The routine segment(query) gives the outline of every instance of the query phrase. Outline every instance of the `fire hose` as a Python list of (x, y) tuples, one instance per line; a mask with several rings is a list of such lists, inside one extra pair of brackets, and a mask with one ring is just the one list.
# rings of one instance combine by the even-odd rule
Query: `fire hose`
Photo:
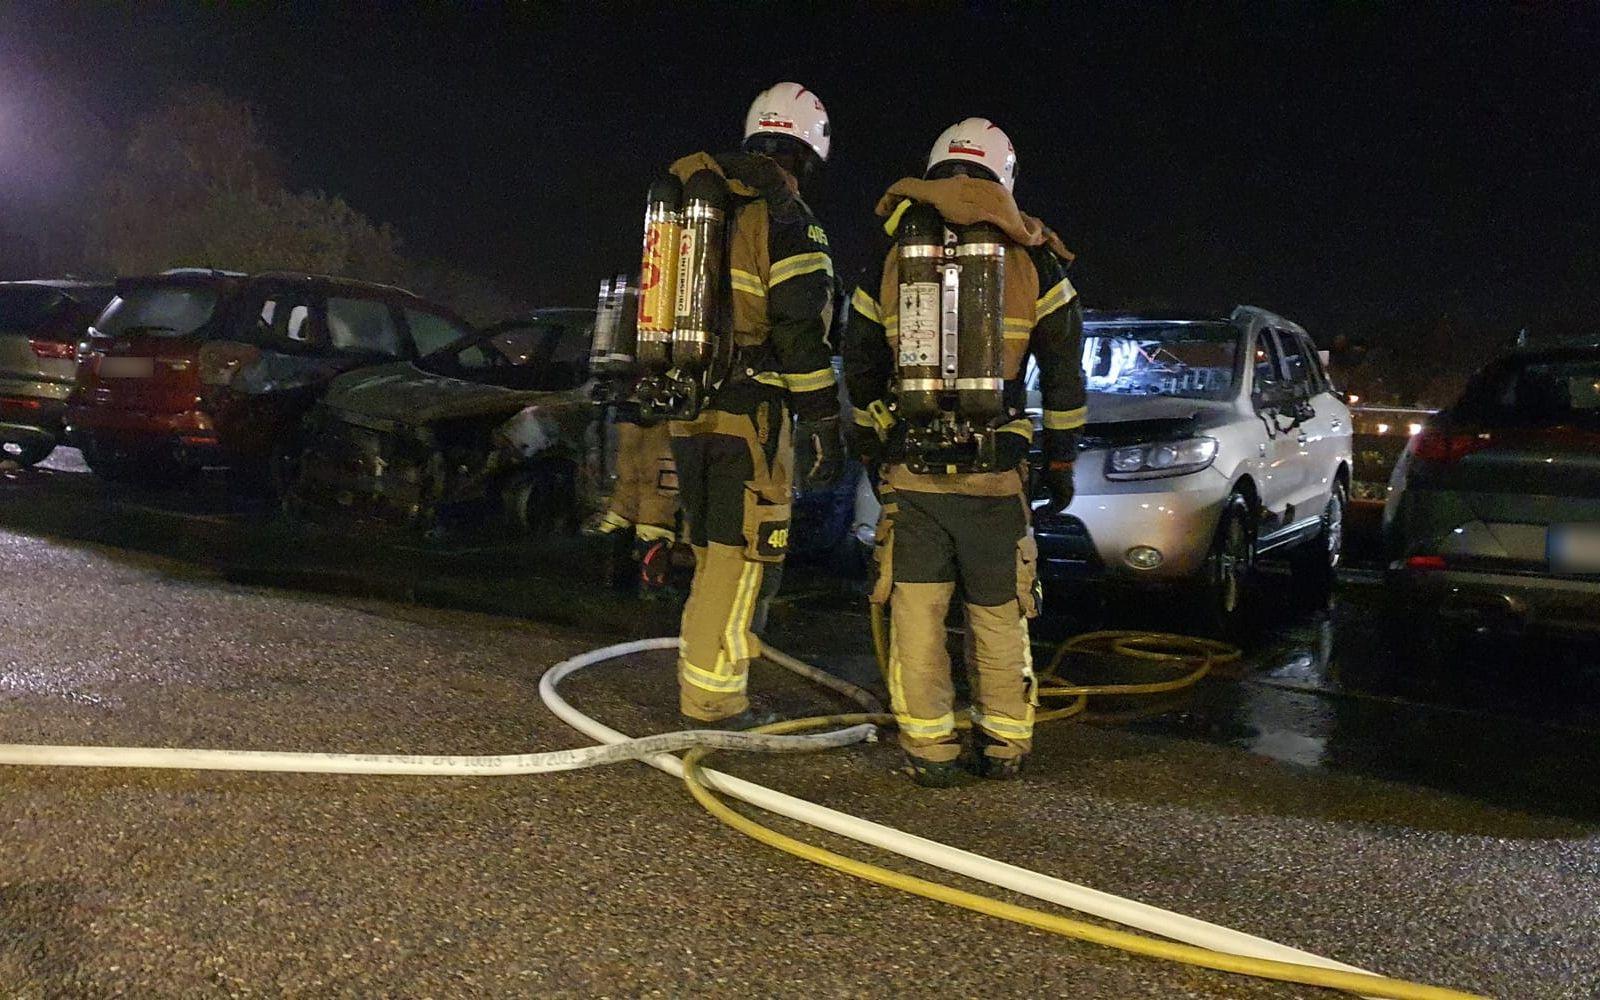
[[(1141, 955), (1227, 972), (1401, 1000), (1462, 1000), (1475, 994), (1383, 977), (1284, 945), (1042, 874), (911, 834), (704, 767), (705, 756), (720, 749), (795, 752), (835, 748), (866, 740), (878, 727), (894, 724), (869, 692), (773, 649), (765, 657), (860, 704), (868, 711), (782, 721), (746, 732), (692, 731), (633, 739), (578, 711), (556, 690), (563, 679), (594, 665), (642, 652), (677, 648), (676, 637), (633, 641), (601, 648), (562, 661), (540, 677), (539, 697), (556, 716), (600, 745), (541, 753), (491, 756), (349, 754), (200, 749), (0, 744), (0, 764), (422, 775), (503, 775), (544, 773), (637, 759), (683, 779), (693, 797), (720, 821), (770, 847), (862, 879), (1052, 933)], [(1153, 633), (1092, 633), (1063, 643), (1042, 678), (1041, 696), (1072, 698), (1066, 706), (1038, 713), (1041, 720), (1077, 715), (1094, 695), (1159, 693), (1190, 686), (1217, 664), (1239, 654), (1223, 644)], [(948, 871), (1167, 939), (1114, 929), (980, 895), (850, 858), (764, 827), (728, 806), (718, 795), (734, 797), (760, 809)], [(1067, 652), (1105, 649), (1142, 660), (1187, 666), (1189, 672), (1173, 680), (1099, 687), (1068, 684), (1054, 674)], [(874, 616), (874, 640), (886, 648), (881, 617)], [(681, 761), (673, 752), (688, 749)]]

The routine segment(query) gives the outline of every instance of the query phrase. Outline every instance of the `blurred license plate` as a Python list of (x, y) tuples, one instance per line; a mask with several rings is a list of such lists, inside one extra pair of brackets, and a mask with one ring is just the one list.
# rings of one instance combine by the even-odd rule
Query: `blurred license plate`
[(153, 362), (151, 358), (129, 357), (105, 357), (100, 360), (97, 370), (98, 376), (112, 378), (131, 378), (150, 377), (153, 373)]
[(1554, 524), (1549, 530), (1547, 547), (1550, 566), (1553, 572), (1573, 574), (1600, 574), (1600, 524), (1580, 524)]

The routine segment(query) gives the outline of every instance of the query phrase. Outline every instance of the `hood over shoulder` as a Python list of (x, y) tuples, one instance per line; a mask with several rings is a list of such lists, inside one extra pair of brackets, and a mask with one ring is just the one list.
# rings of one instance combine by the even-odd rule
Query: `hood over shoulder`
[(1045, 247), (1062, 260), (1069, 263), (1076, 257), (1065, 246), (1058, 236), (1039, 219), (1020, 211), (1011, 193), (998, 183), (978, 178), (960, 176), (932, 180), (908, 177), (895, 182), (878, 201), (875, 213), (886, 220), (884, 229), (893, 236), (905, 209), (912, 202), (931, 205), (951, 224), (966, 225), (982, 222), (993, 224), (1018, 244), (1029, 247)]

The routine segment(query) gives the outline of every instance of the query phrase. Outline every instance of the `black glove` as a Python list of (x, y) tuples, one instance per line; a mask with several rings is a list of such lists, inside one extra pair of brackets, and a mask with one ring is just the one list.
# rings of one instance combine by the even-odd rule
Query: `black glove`
[(1048, 513), (1055, 514), (1063, 511), (1067, 508), (1074, 496), (1073, 472), (1078, 443), (1076, 432), (1045, 430), (1043, 437), (1045, 464), (1043, 471), (1045, 486), (1050, 498), (1044, 509)]
[(995, 433), (996, 470), (1015, 469), (1028, 459), (1032, 444), (1031, 437), (1006, 431)]
[(836, 415), (819, 420), (803, 423), (800, 428), (801, 433), (810, 437), (814, 462), (805, 477), (807, 486), (812, 489), (829, 488), (837, 484), (843, 474), (844, 458), (843, 447), (840, 435), (840, 420)]
[(881, 463), (884, 451), (884, 442), (879, 436), (875, 428), (853, 424), (847, 430), (849, 453), (853, 458), (870, 468), (875, 467)]
[(1052, 460), (1048, 462), (1044, 471), (1045, 486), (1050, 499), (1043, 509), (1046, 513), (1059, 514), (1069, 506), (1074, 496), (1073, 465), (1071, 461)]

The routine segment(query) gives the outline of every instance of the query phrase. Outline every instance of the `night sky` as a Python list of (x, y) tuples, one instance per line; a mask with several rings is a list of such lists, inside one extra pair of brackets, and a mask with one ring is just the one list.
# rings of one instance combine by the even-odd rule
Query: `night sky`
[(117, 137), (166, 86), (200, 81), (255, 103), (291, 162), (294, 185), (339, 194), (375, 220), (393, 223), (419, 254), (449, 258), (538, 303), (588, 303), (596, 280), (635, 256), (643, 191), (654, 172), (685, 151), (733, 146), (749, 98), (775, 80), (796, 79), (822, 96), (834, 120), (834, 158), (811, 202), (832, 235), (840, 267), (853, 274), (871, 242), (870, 207), (888, 182), (919, 170), (934, 135), (963, 116), (988, 116), (1010, 132), (1019, 153), (1018, 202), (1056, 228), (1081, 257), (1073, 277), (1089, 304), (1223, 308), (1242, 300), (1276, 309), (1319, 333), (1379, 334), (1449, 316), (1462, 329), (1588, 325), (1600, 287), (1600, 25), (1589, 4), (1450, 5), (1448, 14), (1405, 3), (1276, 4), (1217, 11), (1211, 5), (1079, 7), (895, 4), (829, 9), (800, 3), (656, 11), (598, 4), (581, 12), (432, 4), (413, 14), (357, 3), (326, 11), (243, 6), (0, 3), (0, 125), (22, 79), (67, 93)]

